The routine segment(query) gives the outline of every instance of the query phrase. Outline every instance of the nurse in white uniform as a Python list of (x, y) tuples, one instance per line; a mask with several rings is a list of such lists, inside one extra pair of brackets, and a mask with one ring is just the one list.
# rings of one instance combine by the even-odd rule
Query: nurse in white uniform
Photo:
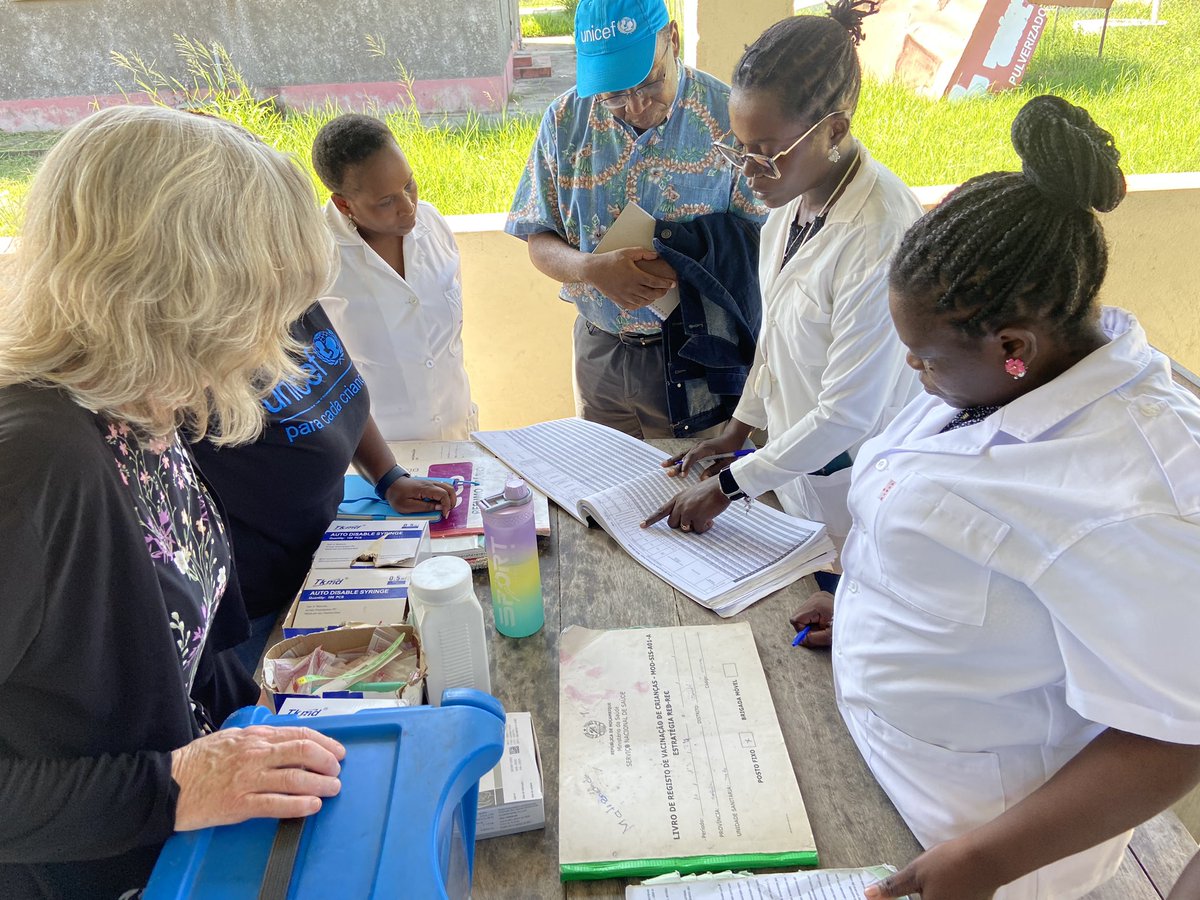
[(313, 162), (318, 175), (332, 194), (325, 208), (326, 220), (340, 251), (341, 271), (323, 306), (371, 392), (373, 417), (386, 440), (464, 440), (478, 426), (463, 359), (461, 271), (458, 249), (449, 225), (433, 205), (418, 200), (416, 177), (387, 126), (375, 118), (352, 114), (337, 117), (322, 128), (314, 141)]
[(834, 611), (833, 658), (839, 708), (865, 760), (927, 852), (867, 896), (880, 899), (918, 892), (924, 900), (1066, 900), (1083, 896), (1116, 872), (1132, 828), (1182, 797), (1200, 778), (1200, 670), (1194, 662), (1200, 619), (1200, 401), (1173, 384), (1168, 359), (1151, 348), (1132, 314), (1095, 303), (1108, 258), (1096, 213), (1116, 207), (1126, 190), (1112, 138), (1079, 107), (1045, 95), (1025, 105), (1011, 128), (1024, 173), (990, 173), (965, 183), (911, 229), (897, 254), (890, 276), (892, 316), (926, 391), (859, 452), (849, 499), (854, 524), (842, 557), (845, 571), (832, 610), (813, 602), (796, 616), (827, 638)]
[(744, 173), (753, 192), (772, 210), (762, 232), (759, 276), (763, 302), (762, 326), (754, 362), (741, 401), (722, 434), (665, 463), (669, 473), (688, 472), (697, 461), (739, 450), (755, 427), (769, 430), (765, 447), (732, 463), (726, 459), (706, 468), (705, 475), (720, 475), (690, 487), (647, 519), (647, 525), (666, 517), (671, 527), (702, 533), (733, 499), (775, 491), (786, 512), (825, 523), (837, 542), (849, 532), (846, 498), (852, 459), (864, 441), (878, 433), (919, 389), (888, 315), (886, 273), (889, 258), (922, 209), (911, 191), (849, 133), (862, 79), (856, 51), (864, 12), (844, 0), (830, 9), (830, 17), (796, 16), (772, 25), (746, 52), (735, 71), (730, 107), (733, 141), (717, 145), (729, 162)]

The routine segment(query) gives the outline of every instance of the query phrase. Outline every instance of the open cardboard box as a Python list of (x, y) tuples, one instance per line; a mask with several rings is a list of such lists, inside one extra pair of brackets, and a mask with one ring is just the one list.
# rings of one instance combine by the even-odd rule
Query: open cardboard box
[[(319, 647), (334, 653), (366, 648), (377, 626), (367, 625), (341, 628), (288, 638), (272, 646), (264, 656), (264, 672), (262, 686), (274, 711), (278, 712), (284, 701), (288, 698), (313, 695), (276, 692), (267, 679), (268, 661), (277, 659), (301, 657)], [(411, 705), (422, 705), (423, 701), (426, 666), (415, 630), (411, 625), (394, 625), (398, 631), (409, 634), (417, 644), (418, 656), (417, 677), (397, 694), (354, 691), (316, 692), (318, 696), (358, 699), (383, 699), (397, 696)]]

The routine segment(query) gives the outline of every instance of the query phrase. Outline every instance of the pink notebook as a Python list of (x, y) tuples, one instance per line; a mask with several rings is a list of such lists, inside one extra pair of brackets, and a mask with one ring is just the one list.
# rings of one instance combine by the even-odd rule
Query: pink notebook
[(429, 528), (431, 537), (448, 537), (483, 533), (481, 521), (472, 528), (468, 523), (473, 504), (478, 505), (478, 498), (474, 495), (475, 487), (472, 483), (473, 467), (470, 462), (432, 463), (428, 468), (428, 476), (432, 478), (451, 479), (461, 479), (457, 486), (458, 499), (456, 505), (445, 519), (431, 523)]

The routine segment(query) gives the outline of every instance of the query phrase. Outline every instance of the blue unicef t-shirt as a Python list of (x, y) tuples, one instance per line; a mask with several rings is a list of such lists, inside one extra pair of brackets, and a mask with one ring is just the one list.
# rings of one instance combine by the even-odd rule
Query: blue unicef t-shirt
[(280, 383), (263, 401), (268, 417), (267, 429), (254, 444), (219, 449), (205, 440), (194, 446), (196, 460), (223, 504), (229, 527), (237, 576), (248, 615), (252, 618), (281, 610), (292, 602), (310, 566), (311, 558), (329, 522), (335, 517), (343, 492), (343, 479), (364, 431), (370, 408), (367, 388), (321, 305), (314, 303), (291, 331), (307, 350), (300, 367), (309, 375), (303, 384)]

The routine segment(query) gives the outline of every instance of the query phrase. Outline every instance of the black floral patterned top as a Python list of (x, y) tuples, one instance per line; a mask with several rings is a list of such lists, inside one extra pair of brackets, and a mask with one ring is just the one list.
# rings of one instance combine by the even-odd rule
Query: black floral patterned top
[(199, 657), (218, 604), (227, 587), (230, 570), (230, 553), (224, 526), (194, 468), (192, 458), (176, 433), (172, 441), (150, 441), (143, 446), (128, 425), (97, 418), (123, 484), (128, 488), (133, 507), (144, 532), (145, 545), (160, 584), (171, 631), (184, 675), (184, 684), (190, 694)]
[(213, 724), (258, 696), (251, 678), (208, 645), (221, 596), (237, 592), (228, 543), (217, 505), (193, 467), (189, 448), (178, 439), (142, 444), (128, 427), (83, 408), (61, 390), (30, 385), (0, 386), (0, 678), (0, 896), (115, 897), (145, 884), (163, 841), (173, 832), (178, 788), (171, 776), (171, 752), (197, 738), (210, 724), (202, 712), (211, 710)]

